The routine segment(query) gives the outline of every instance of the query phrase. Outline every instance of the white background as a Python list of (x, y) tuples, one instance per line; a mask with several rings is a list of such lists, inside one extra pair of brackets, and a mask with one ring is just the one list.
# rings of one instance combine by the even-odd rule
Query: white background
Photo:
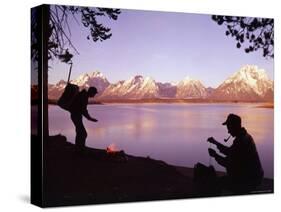
[(30, 7), (45, 3), (54, 3), (78, 5), (114, 7), (120, 8), (188, 12), (216, 14), (239, 15), (271, 17), (275, 18), (275, 139), (275, 194), (237, 197), (211, 198), (153, 202), (121, 204), (116, 204), (57, 208), (52, 210), (72, 211), (76, 210), (91, 211), (95, 210), (102, 211), (143, 211), (147, 210), (180, 211), (216, 211), (220, 210), (229, 211), (276, 211), (281, 200), (280, 189), (280, 158), (281, 154), (280, 141), (280, 82), (281, 76), (280, 53), (280, 20), (278, 0), (253, 0), (237, 0), (233, 1), (213, 0), (117, 0), (77, 0), (39, 1), (31, 0), (25, 1), (7, 0), (1, 2), (0, 19), (1, 24), (0, 27), (0, 55), (0, 96), (1, 100), (0, 111), (0, 211), (35, 211), (40, 209), (37, 207), (29, 204), (30, 178), (30, 123), (29, 119), (30, 91), (30, 54), (29, 50), (30, 44)]

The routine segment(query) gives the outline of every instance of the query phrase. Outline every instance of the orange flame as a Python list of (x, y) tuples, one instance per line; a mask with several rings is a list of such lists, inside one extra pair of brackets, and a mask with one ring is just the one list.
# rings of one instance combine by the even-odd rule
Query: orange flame
[(110, 144), (106, 149), (107, 153), (114, 153), (118, 151), (118, 149), (115, 144)]

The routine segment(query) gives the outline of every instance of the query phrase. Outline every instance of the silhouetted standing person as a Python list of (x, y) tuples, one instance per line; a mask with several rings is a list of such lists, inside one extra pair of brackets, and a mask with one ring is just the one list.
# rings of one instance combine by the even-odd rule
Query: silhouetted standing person
[(226, 177), (220, 178), (219, 182), (221, 187), (232, 191), (236, 193), (246, 193), (250, 191), (255, 189), (261, 182), (263, 178), (263, 171), (262, 167), (256, 147), (253, 139), (251, 135), (247, 132), (245, 128), (241, 126), (241, 118), (237, 115), (233, 114), (229, 114), (226, 121), (222, 124), (227, 126), (229, 134), (235, 138), (232, 145), (228, 147), (222, 144), (217, 141), (212, 137), (208, 138), (208, 142), (215, 144), (218, 149), (223, 156), (216, 153), (216, 151), (210, 148), (209, 151), (210, 156), (215, 158), (216, 161), (222, 166), (226, 168), (227, 173)]
[(75, 98), (71, 106), (70, 112), (71, 114), (71, 119), (75, 126), (76, 133), (75, 144), (77, 148), (79, 151), (83, 151), (84, 149), (87, 136), (87, 132), (83, 124), (83, 116), (87, 118), (87, 119), (91, 121), (95, 122), (99, 121), (90, 116), (87, 109), (88, 102), (88, 98), (93, 97), (98, 93), (96, 88), (95, 87), (91, 87), (87, 90), (89, 91), (84, 90), (80, 91)]

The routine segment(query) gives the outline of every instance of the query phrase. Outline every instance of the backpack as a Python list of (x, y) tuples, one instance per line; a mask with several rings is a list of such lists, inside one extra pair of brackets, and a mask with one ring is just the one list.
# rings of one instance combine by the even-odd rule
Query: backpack
[(71, 107), (73, 102), (75, 98), (79, 92), (79, 88), (78, 86), (74, 84), (68, 83), (66, 86), (64, 91), (61, 96), (58, 100), (57, 104), (63, 109), (69, 111), (71, 110)]
[(64, 90), (64, 91), (61, 96), (58, 100), (57, 105), (58, 103), (58, 106), (67, 111), (70, 111), (71, 109), (72, 104), (74, 100), (79, 92), (79, 87), (77, 85), (69, 83), (70, 82), (70, 78), (72, 69), (72, 66), (73, 64), (71, 60), (68, 64), (70, 65), (68, 76), (67, 84)]
[(194, 166), (193, 185), (193, 191), (195, 195), (202, 196), (207, 196), (216, 195), (220, 194), (220, 189), (218, 186), (217, 181), (217, 177), (216, 172), (213, 166), (206, 166), (200, 163), (198, 163)]

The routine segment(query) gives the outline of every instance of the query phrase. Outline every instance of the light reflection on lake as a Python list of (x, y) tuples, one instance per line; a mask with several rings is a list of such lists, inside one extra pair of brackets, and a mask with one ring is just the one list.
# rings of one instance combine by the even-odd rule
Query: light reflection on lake
[[(90, 122), (84, 119), (84, 123), (88, 131), (87, 146), (104, 149), (112, 143), (129, 154), (141, 156), (149, 156), (152, 158), (163, 160), (171, 164), (192, 167), (198, 162), (209, 164), (209, 158), (207, 150), (210, 145), (205, 141), (208, 137), (212, 136), (221, 141), (228, 136), (226, 128), (220, 124), (224, 121), (229, 113), (235, 113), (241, 116), (243, 125), (253, 137), (256, 143), (265, 172), (265, 176), (273, 178), (273, 109), (261, 108), (257, 108), (255, 104), (110, 104), (108, 105), (89, 105), (88, 108), (90, 114), (100, 121), (96, 123)], [(69, 113), (64, 111), (56, 106), (49, 106), (49, 122), (50, 134), (56, 134), (60, 133), (67, 136), (68, 141), (74, 142), (75, 132)], [(218, 170), (224, 170), (213, 161), (213, 163)], [(227, 145), (230, 145), (232, 141), (230, 140)]]

